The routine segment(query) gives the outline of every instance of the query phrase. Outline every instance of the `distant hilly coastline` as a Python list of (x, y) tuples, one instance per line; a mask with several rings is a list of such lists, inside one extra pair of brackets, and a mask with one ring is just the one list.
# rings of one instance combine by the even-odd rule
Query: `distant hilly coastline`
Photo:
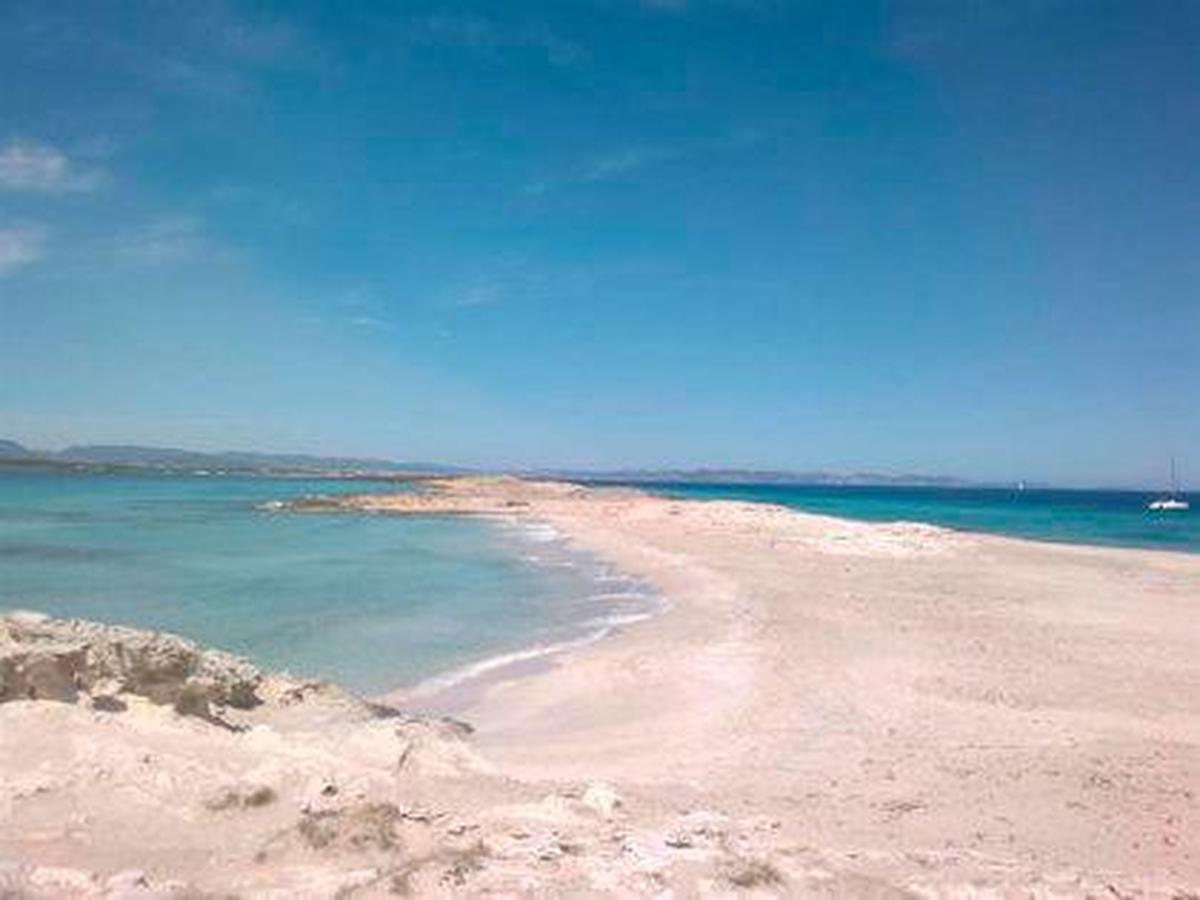
[(100, 471), (143, 470), (213, 475), (221, 474), (332, 475), (347, 477), (406, 477), (414, 475), (444, 475), (467, 471), (459, 467), (425, 462), (400, 462), (370, 458), (344, 457), (327, 457), (305, 454), (278, 454), (244, 451), (209, 452), (182, 449), (133, 445), (77, 445), (58, 451), (36, 450), (12, 440), (0, 439), (0, 465), (81, 469)]
[[(474, 473), (483, 474), (485, 470), (421, 461), (395, 461), (383, 459), (237, 451), (209, 452), (177, 448), (119, 444), (82, 444), (55, 451), (33, 449), (11, 439), (0, 439), (0, 466), (54, 468), (93, 471), (152, 471), (206, 475), (234, 474), (287, 475), (308, 475), (356, 478), (400, 478)], [(510, 471), (523, 476), (604, 484), (651, 484), (655, 483), (728, 484), (851, 485), (968, 487), (974, 484), (954, 477), (866, 472), (850, 473), (722, 468), (686, 468), (592, 470), (566, 469), (529, 469)]]
[(947, 476), (932, 476), (917, 474), (892, 474), (871, 472), (837, 473), (822, 471), (795, 471), (717, 468), (644, 470), (642, 469), (589, 472), (549, 471), (528, 474), (575, 479), (596, 483), (650, 484), (659, 483), (690, 484), (758, 484), (801, 485), (966, 487), (976, 485), (965, 480)]

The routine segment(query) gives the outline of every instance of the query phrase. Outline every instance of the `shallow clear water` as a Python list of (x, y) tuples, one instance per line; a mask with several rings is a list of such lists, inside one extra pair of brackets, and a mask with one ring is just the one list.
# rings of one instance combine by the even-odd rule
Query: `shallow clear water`
[(1184, 512), (1157, 513), (1146, 510), (1146, 504), (1157, 495), (1143, 492), (1118, 491), (1032, 489), (1028, 490), (907, 487), (778, 485), (772, 484), (684, 484), (665, 482), (641, 487), (675, 497), (701, 499), (731, 499), (778, 504), (805, 511), (868, 521), (917, 521), (960, 529), (1052, 541), (1200, 552), (1200, 497), (1189, 495), (1191, 510)]
[(643, 602), (640, 589), (593, 560), (571, 552), (555, 534), (534, 526), (500, 525), (467, 518), (411, 518), (335, 513), (304, 514), (261, 508), (264, 503), (309, 495), (405, 489), (394, 483), (226, 477), (84, 474), (0, 470), (0, 608), (21, 608), (174, 631), (206, 644), (245, 654), (265, 666), (331, 678), (363, 692), (380, 692), (498, 654), (597, 634), (611, 616)]

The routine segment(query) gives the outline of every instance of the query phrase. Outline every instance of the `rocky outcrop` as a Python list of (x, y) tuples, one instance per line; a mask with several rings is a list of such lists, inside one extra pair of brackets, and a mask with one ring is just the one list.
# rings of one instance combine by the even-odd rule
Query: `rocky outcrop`
[(155, 703), (173, 706), (179, 713), (209, 716), (215, 706), (246, 710), (262, 703), (263, 673), (244, 659), (219, 651), (205, 650), (178, 636), (77, 620), (58, 620), (32, 613), (13, 613), (0, 617), (0, 702), (29, 699), (74, 702), (85, 694), (99, 707), (120, 705), (120, 694), (141, 696)]

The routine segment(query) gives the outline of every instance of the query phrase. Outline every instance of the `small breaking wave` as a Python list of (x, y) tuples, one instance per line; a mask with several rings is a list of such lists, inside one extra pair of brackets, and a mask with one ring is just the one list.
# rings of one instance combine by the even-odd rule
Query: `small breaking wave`
[(427, 697), (476, 679), (506, 667), (549, 657), (588, 645), (604, 636), (599, 631), (574, 639), (538, 644), (519, 650), (495, 655), (451, 670), (420, 682), (406, 695), (410, 698)]
[(536, 543), (555, 543), (563, 540), (563, 534), (552, 525), (542, 522), (535, 522), (531, 523), (523, 523), (521, 528), (522, 536)]
[[(581, 600), (588, 605), (603, 602), (626, 601), (623, 607), (577, 621), (573, 627), (582, 631), (578, 636), (539, 642), (523, 648), (491, 656), (460, 666), (417, 683), (405, 696), (409, 699), (428, 698), (446, 691), (500, 672), (504, 669), (526, 663), (549, 659), (596, 643), (609, 637), (622, 628), (652, 619), (670, 607), (665, 597), (648, 591), (642, 592), (607, 593), (588, 595)], [(628, 608), (636, 603), (638, 608)]]

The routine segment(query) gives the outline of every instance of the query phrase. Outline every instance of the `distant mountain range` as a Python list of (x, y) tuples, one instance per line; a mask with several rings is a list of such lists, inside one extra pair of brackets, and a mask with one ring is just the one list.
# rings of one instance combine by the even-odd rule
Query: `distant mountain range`
[[(306, 454), (276, 454), (244, 451), (206, 452), (176, 448), (133, 445), (75, 445), (60, 451), (35, 450), (12, 440), (0, 439), (0, 466), (33, 466), (98, 470), (146, 470), (202, 474), (247, 473), (290, 475), (332, 475), (348, 477), (467, 474), (481, 470), (427, 462), (399, 462), (374, 458), (328, 457)], [(591, 470), (533, 469), (513, 472), (519, 475), (594, 483), (648, 484), (652, 483), (739, 484), (969, 486), (969, 482), (950, 477), (910, 474), (805, 472), (724, 468)]]
[(302, 474), (369, 475), (446, 474), (467, 471), (458, 467), (424, 462), (399, 462), (370, 458), (344, 457), (327, 457), (305, 454), (277, 454), (241, 451), (212, 452), (134, 445), (77, 445), (58, 451), (47, 451), (28, 448), (15, 441), (0, 439), (0, 464), (105, 469), (146, 469), (176, 472)]
[(10, 459), (28, 456), (31, 452), (20, 444), (14, 441), (4, 439), (0, 439), (0, 459)]
[(721, 484), (860, 485), (962, 487), (973, 483), (953, 477), (915, 474), (891, 474), (870, 472), (850, 473), (836, 473), (821, 471), (795, 471), (716, 468), (698, 468), (694, 469), (637, 469), (587, 472), (564, 470), (543, 470), (525, 473), (530, 475), (551, 478), (562, 478), (598, 483), (650, 484), (655, 483)]

